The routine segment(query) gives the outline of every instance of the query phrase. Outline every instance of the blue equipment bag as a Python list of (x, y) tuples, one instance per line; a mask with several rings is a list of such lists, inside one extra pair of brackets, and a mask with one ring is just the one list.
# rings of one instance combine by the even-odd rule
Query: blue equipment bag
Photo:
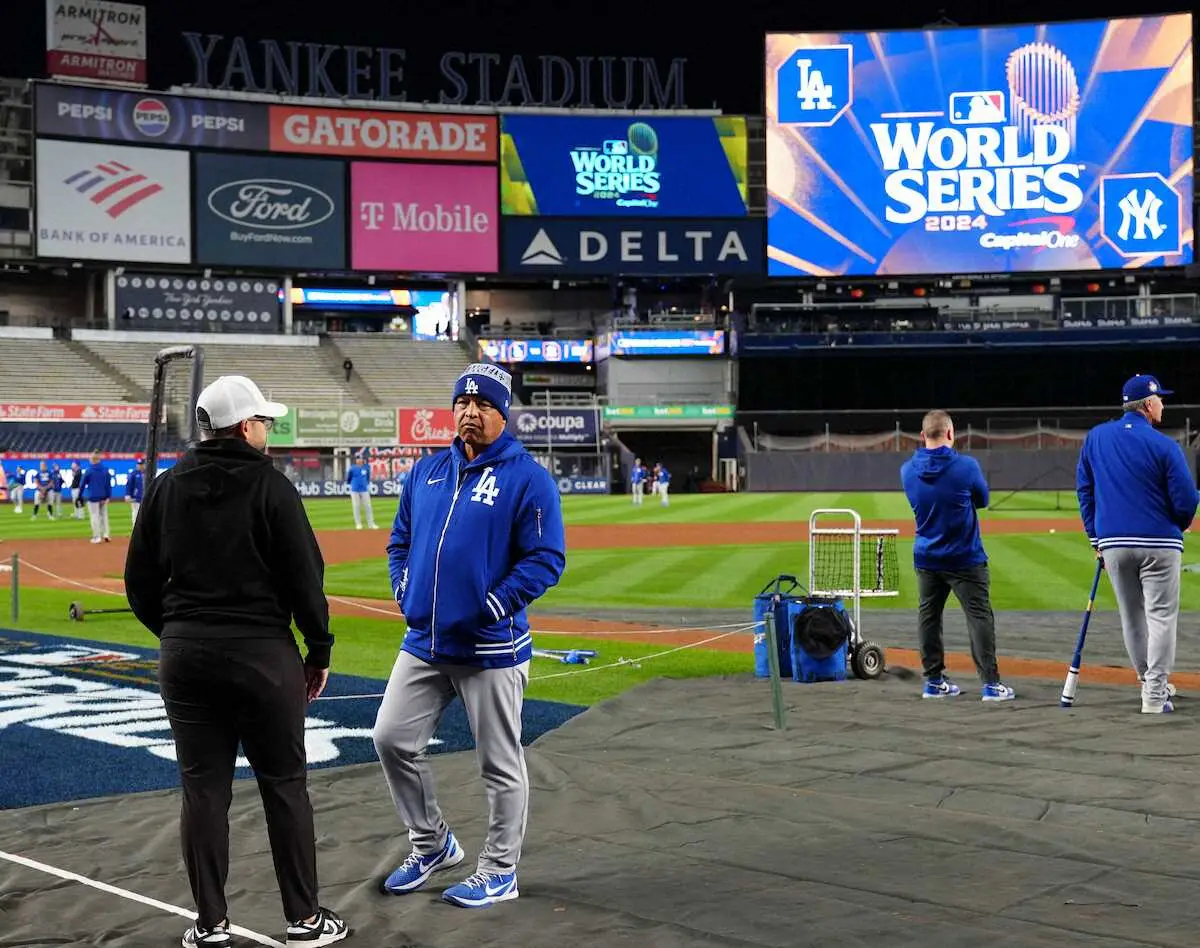
[[(791, 594), (800, 585), (795, 576), (783, 574), (768, 583), (759, 594), (754, 597), (754, 642), (755, 676), (759, 678), (769, 678), (769, 651), (765, 617), (774, 610), (778, 657), (781, 678), (793, 677), (793, 669), (788, 604), (802, 601), (803, 597)], [(783, 587), (784, 582), (790, 584), (785, 591)]]
[(847, 658), (852, 629), (852, 621), (840, 598), (811, 596), (788, 603), (787, 616), (788, 637), (793, 680), (799, 682), (841, 681), (847, 678)]

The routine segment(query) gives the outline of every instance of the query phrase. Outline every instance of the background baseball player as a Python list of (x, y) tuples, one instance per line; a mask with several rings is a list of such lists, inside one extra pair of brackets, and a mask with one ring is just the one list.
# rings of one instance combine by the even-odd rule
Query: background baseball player
[(371, 470), (362, 451), (355, 454), (355, 462), (347, 469), (346, 482), (349, 486), (353, 513), (356, 529), (362, 530), (364, 514), (370, 529), (378, 529), (374, 520), (370, 494)]
[(80, 491), (87, 503), (91, 523), (92, 543), (110, 542), (110, 535), (108, 511), (108, 505), (112, 492), (111, 476), (108, 470), (101, 462), (99, 451), (94, 451), (91, 457), (91, 464), (82, 474)]
[(645, 482), (647, 477), (647, 471), (640, 458), (635, 458), (630, 474), (630, 480), (633, 505), (638, 506), (642, 505), (644, 497)]
[(1077, 492), (1083, 524), (1092, 546), (1100, 551), (1116, 598), (1127, 654), (1142, 684), (1142, 713), (1172, 713), (1174, 687), (1167, 681), (1175, 660), (1184, 531), (1193, 523), (1200, 497), (1180, 444), (1153, 428), (1163, 420), (1163, 396), (1171, 394), (1151, 375), (1137, 375), (1127, 381), (1122, 390), (1123, 416), (1092, 428), (1085, 440), (1077, 466)]
[(671, 476), (665, 465), (660, 463), (656, 465), (657, 474), (656, 479), (657, 484), (662, 506), (668, 506), (670, 502), (668, 498)]
[(136, 461), (136, 468), (128, 474), (126, 485), (125, 501), (130, 504), (132, 521), (135, 526), (145, 489), (145, 481), (144, 477), (145, 465), (144, 459), (140, 457)]
[(54, 519), (53, 509), (50, 505), (50, 493), (52, 485), (52, 479), (46, 462), (42, 460), (36, 473), (34, 505), (32, 519), (37, 519), (41, 507), (45, 506), (49, 519)]

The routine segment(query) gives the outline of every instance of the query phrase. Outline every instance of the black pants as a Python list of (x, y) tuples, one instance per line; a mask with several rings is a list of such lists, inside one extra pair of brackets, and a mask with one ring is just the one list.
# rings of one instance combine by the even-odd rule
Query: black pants
[(282, 639), (189, 639), (164, 637), (159, 653), (159, 682), (176, 747), (182, 786), (181, 835), (183, 855), (201, 927), (215, 926), (227, 917), (225, 889), (229, 865), (229, 810), (239, 742), (256, 776), (266, 817), (269, 840), (286, 919), (290, 922), (310, 917), (319, 909), (313, 810), (307, 791), (304, 725), (307, 704), (302, 663), (296, 643)]
[(994, 614), (990, 602), (989, 592), (990, 580), (987, 564), (958, 570), (916, 570), (918, 585), (919, 644), (925, 679), (940, 680), (944, 671), (943, 614), (948, 596), (952, 591), (959, 601), (967, 621), (972, 655), (981, 683), (988, 684), (999, 682), (996, 654)]

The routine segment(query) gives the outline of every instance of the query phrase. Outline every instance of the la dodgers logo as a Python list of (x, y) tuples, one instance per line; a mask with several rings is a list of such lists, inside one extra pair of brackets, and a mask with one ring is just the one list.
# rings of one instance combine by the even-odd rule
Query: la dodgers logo
[(474, 395), (478, 394), (479, 390), (478, 385), (474, 379), (468, 379), (464, 387), (464, 393)]
[(483, 472), (477, 484), (473, 490), (471, 498), (471, 502), (480, 502), (489, 506), (495, 506), (495, 500), (499, 493), (499, 489), (496, 484), (496, 478), (492, 467), (486, 467)]

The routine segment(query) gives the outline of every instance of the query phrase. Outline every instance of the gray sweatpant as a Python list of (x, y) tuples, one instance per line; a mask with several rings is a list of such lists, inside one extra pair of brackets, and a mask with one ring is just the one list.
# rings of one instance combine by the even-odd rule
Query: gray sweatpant
[(513, 872), (519, 860), (528, 817), (529, 785), (521, 739), (521, 715), (530, 662), (509, 668), (484, 669), (466, 665), (429, 664), (402, 650), (394, 665), (375, 723), (373, 739), (393, 801), (408, 830), (413, 849), (422, 855), (437, 852), (445, 843), (448, 828), (436, 799), (434, 780), (425, 750), (445, 710), (456, 694), (462, 699), (475, 742), (477, 759), (485, 784), (489, 806), (489, 830), (478, 860), (478, 871), (488, 873)]
[(1105, 549), (1103, 559), (1117, 601), (1125, 645), (1132, 665), (1142, 681), (1142, 693), (1145, 700), (1160, 702), (1168, 697), (1166, 685), (1175, 660), (1177, 627), (1180, 599), (1180, 576), (1182, 555), (1179, 551), (1146, 547)]

